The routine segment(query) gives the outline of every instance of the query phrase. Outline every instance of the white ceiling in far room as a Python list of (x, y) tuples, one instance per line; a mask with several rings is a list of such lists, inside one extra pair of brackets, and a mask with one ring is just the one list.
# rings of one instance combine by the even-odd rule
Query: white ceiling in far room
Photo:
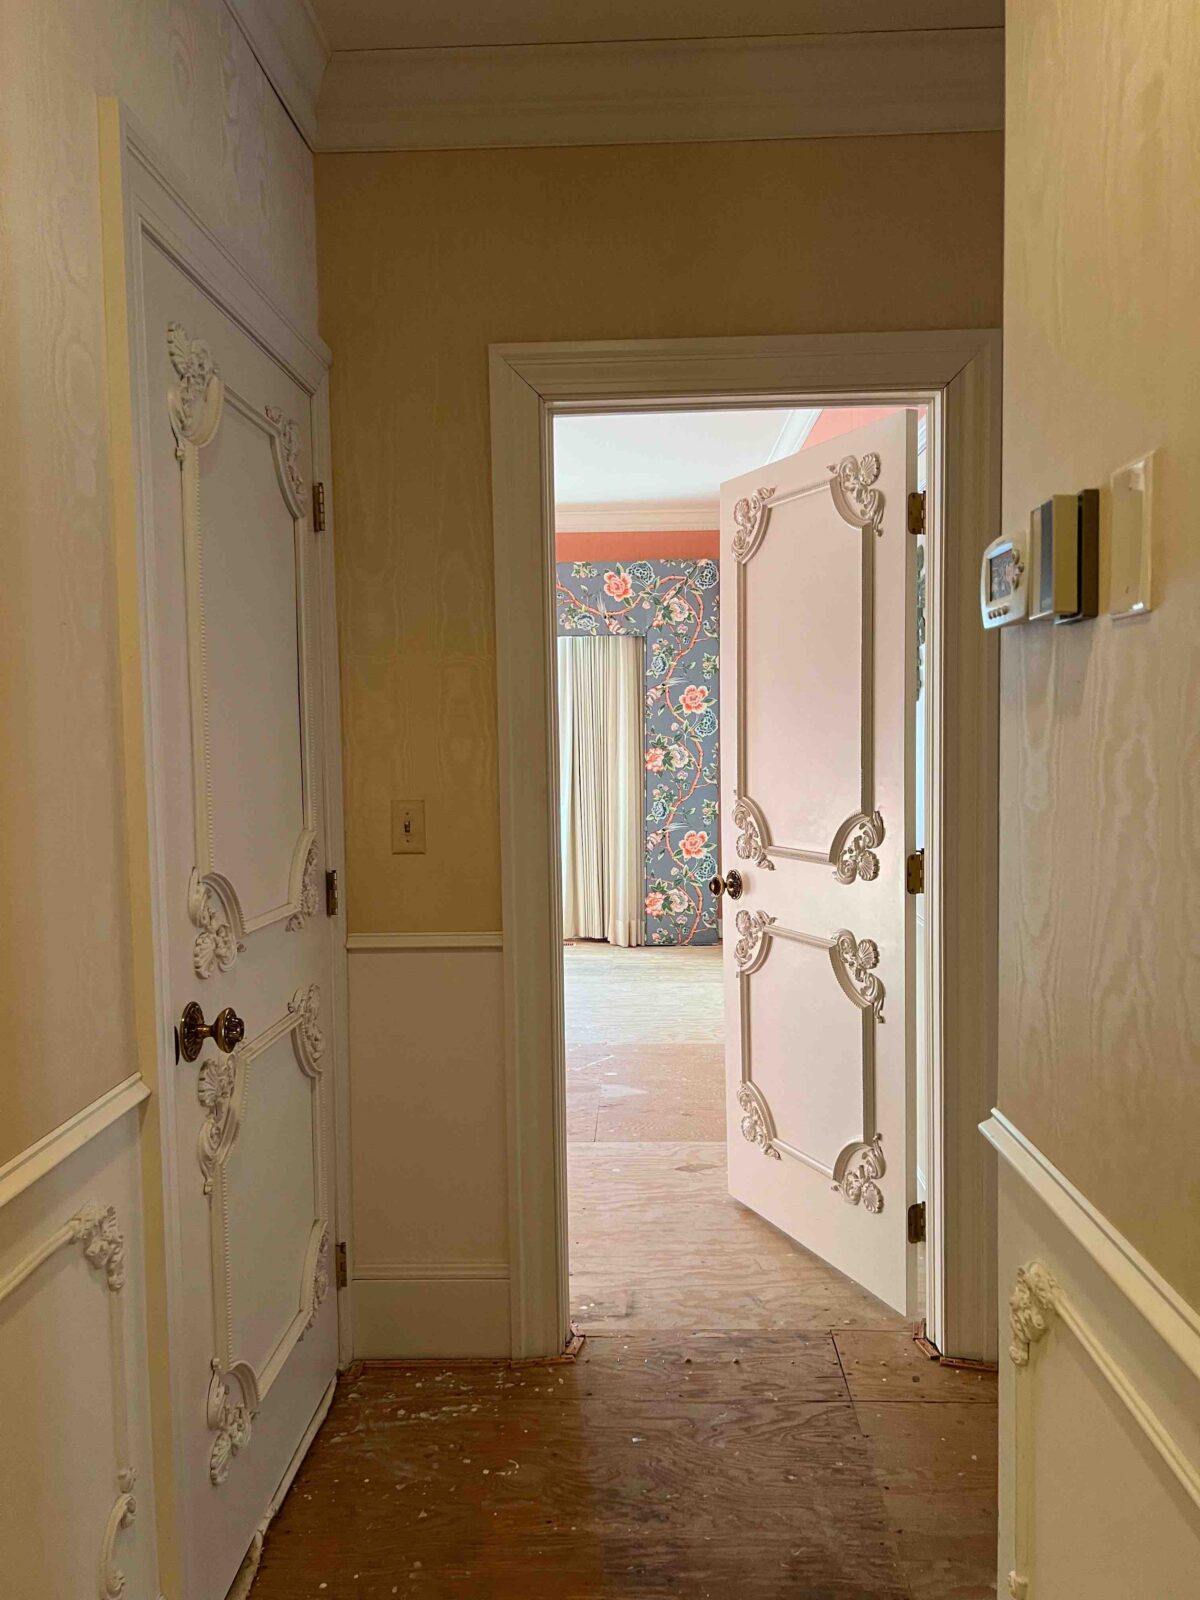
[(554, 464), (556, 519), (560, 529), (574, 528), (601, 531), (623, 512), (645, 515), (670, 512), (675, 525), (715, 526), (720, 483), (801, 449), (820, 411), (811, 409), (779, 408), (718, 411), (637, 413), (557, 417), (554, 426)]

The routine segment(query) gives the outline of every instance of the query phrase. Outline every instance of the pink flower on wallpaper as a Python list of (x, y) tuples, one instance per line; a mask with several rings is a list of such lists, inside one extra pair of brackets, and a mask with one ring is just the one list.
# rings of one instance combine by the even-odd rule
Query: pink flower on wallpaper
[(669, 603), (669, 613), (672, 620), (678, 622), (685, 620), (690, 614), (690, 607), (680, 596), (673, 596)]
[(659, 917), (663, 914), (665, 898), (661, 892), (653, 891), (646, 896), (645, 905), (645, 912), (652, 917)]
[(699, 712), (705, 708), (708, 696), (708, 689), (701, 685), (688, 685), (684, 690), (680, 698), (680, 707), (682, 711), (689, 713)]
[(678, 769), (685, 768), (691, 764), (691, 753), (683, 744), (675, 744), (670, 747), (670, 753), (674, 767)]
[(663, 770), (664, 762), (664, 752), (662, 748), (656, 746), (651, 748), (646, 752), (645, 763), (646, 769), (653, 773), (659, 773)]
[(681, 849), (684, 856), (691, 858), (697, 858), (707, 853), (708, 849), (707, 833), (703, 831), (691, 830), (683, 836), (681, 843)]
[(667, 895), (668, 908), (674, 915), (688, 910), (689, 902), (688, 896), (682, 891), (678, 889), (671, 889)]
[(627, 575), (610, 570), (604, 574), (604, 589), (606, 594), (615, 599), (620, 600), (626, 599), (631, 595), (632, 589), (631, 581)]
[(662, 830), (656, 830), (647, 835), (645, 843), (648, 849), (654, 850), (660, 847), (663, 841), (664, 834)]

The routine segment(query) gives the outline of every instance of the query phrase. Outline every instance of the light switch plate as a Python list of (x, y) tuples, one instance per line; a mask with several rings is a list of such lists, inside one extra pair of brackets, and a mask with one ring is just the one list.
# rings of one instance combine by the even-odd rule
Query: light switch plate
[(1145, 614), (1151, 609), (1152, 495), (1154, 453), (1152, 452), (1113, 473), (1110, 480), (1111, 495), (1109, 611), (1114, 618)]
[(392, 825), (392, 837), (391, 848), (393, 854), (411, 854), (426, 853), (425, 801), (421, 800), (393, 800), (391, 813)]

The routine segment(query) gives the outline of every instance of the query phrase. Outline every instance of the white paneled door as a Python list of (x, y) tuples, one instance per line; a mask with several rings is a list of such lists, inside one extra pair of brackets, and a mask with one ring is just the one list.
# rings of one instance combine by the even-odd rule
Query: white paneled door
[(148, 244), (143, 253), (138, 340), (144, 365), (143, 465), (146, 649), (153, 737), (162, 998), (178, 1038), (166, 1139), (167, 1210), (175, 1268), (171, 1360), (187, 1600), (222, 1600), (335, 1373), (337, 1349), (332, 1237), (332, 1136), (328, 1030), (334, 956), (326, 913), (318, 560), (310, 518), (310, 400), (286, 370), (162, 251)]
[(722, 486), (722, 569), (735, 592), (722, 629), (722, 785), (729, 1179), (732, 1195), (905, 1314), (916, 1310), (915, 1249), (907, 1243), (907, 1208), (916, 1198), (914, 944), (913, 898), (906, 891), (906, 855), (913, 847), (916, 540), (907, 533), (907, 497), (916, 487), (917, 413), (903, 410)]

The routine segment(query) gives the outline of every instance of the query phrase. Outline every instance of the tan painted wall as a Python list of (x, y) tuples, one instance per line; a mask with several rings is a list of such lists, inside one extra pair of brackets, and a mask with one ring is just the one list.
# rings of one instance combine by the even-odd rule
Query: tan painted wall
[(1000, 1106), (1193, 1304), (1200, 1304), (1200, 1171), (1192, 1148), (1200, 1114), (1200, 615), (1200, 206), (1200, 8), (1140, 0), (1093, 6), (1070, 0), (1010, 0), (1007, 13), (1008, 63), (1006, 261), (1005, 519), (1014, 527), (1049, 493), (1107, 484), (1109, 473), (1150, 446), (1163, 450), (1157, 479), (1156, 610), (1149, 618), (1054, 629), (1044, 625), (1009, 631), (1003, 639)]
[(129, 964), (113, 559), (110, 539), (96, 94), (118, 94), (182, 170), (203, 213), (248, 265), (311, 328), (317, 315), (311, 157), (269, 88), (221, 0), (25, 1), (4, 6), (4, 86), (0, 96), (0, 418), (3, 429), (4, 576), (0, 589), (0, 871), (5, 909), (0, 956), (0, 1164), (137, 1069), (123, 1027), (129, 1008)]
[[(334, 350), (332, 393), (347, 803), (348, 913), (352, 932), (495, 930), (500, 926), (487, 351), (489, 342), (988, 326), (1000, 319), (1002, 140), (987, 134), (746, 144), (321, 156), (316, 163), (323, 334)], [(423, 858), (390, 855), (389, 806), (393, 797), (427, 800), (429, 849)]]

